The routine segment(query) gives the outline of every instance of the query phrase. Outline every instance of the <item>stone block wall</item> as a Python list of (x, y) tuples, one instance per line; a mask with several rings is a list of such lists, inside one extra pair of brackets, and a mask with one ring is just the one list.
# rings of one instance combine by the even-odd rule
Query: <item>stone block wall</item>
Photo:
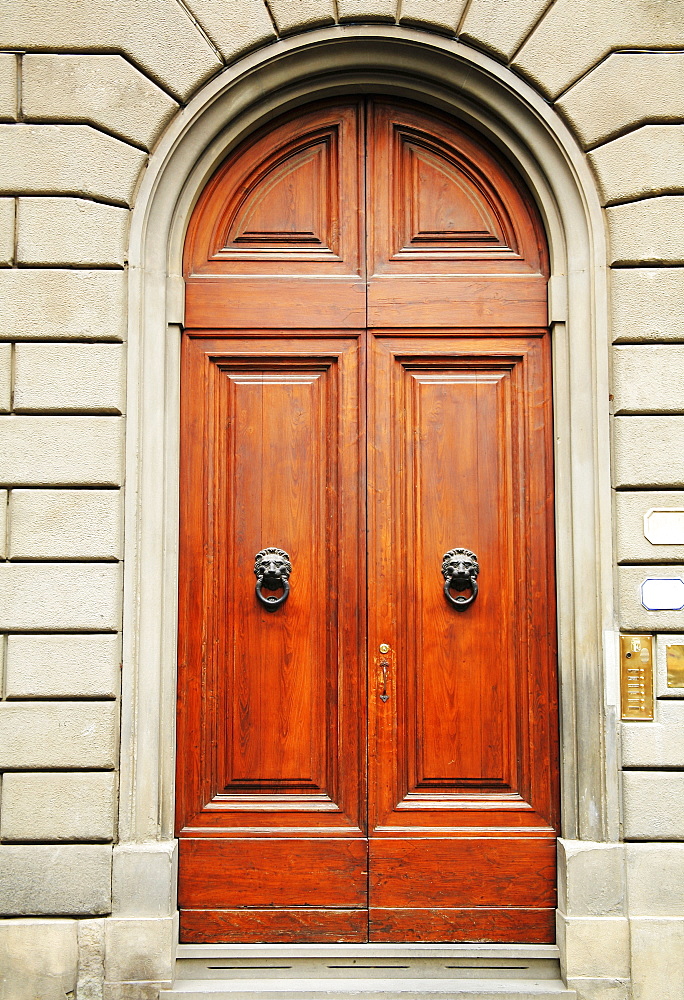
[[(654, 546), (643, 537), (642, 514), (651, 507), (684, 505), (684, 0), (295, 0), (90, 0), (53, 0), (49, 10), (38, 0), (5, 1), (0, 7), (0, 560), (0, 694), (0, 915), (0, 997), (150, 998), (169, 976), (173, 920), (149, 884), (149, 910), (131, 909), (131, 886), (174, 862), (151, 848), (149, 866), (117, 847), (112, 904), (112, 846), (116, 841), (121, 625), (122, 489), (124, 485), (127, 249), (129, 217), (148, 159), (164, 130), (204, 83), (248, 52), (311, 28), (394, 22), (447, 36), (484, 51), (534, 87), (568, 125), (592, 167), (604, 209), (609, 251), (612, 334), (613, 482), (618, 623), (625, 631), (684, 633), (684, 612), (646, 612), (637, 592), (644, 575), (684, 575), (684, 545)], [(684, 995), (684, 912), (677, 888), (684, 879), (684, 701), (662, 696), (653, 723), (624, 723), (622, 738), (624, 844), (598, 847), (567, 846), (559, 935), (573, 984), (585, 998), (666, 1000)]]

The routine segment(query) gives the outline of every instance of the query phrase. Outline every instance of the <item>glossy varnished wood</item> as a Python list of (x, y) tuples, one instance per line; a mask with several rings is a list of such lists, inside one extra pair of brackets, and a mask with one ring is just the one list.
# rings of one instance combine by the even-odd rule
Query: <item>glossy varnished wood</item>
[[(185, 242), (186, 328), (183, 339), (177, 820), (183, 941), (553, 941), (558, 806), (553, 537), (551, 369), (546, 317), (547, 254), (540, 220), (528, 194), (500, 155), (465, 127), (439, 113), (378, 99), (333, 102), (294, 112), (251, 137), (221, 166), (199, 199)], [(293, 561), (290, 598), (276, 613), (265, 612), (254, 595), (253, 555), (267, 544), (287, 549)], [(474, 549), (480, 561), (480, 596), (463, 614), (446, 603), (440, 569), (443, 552), (457, 546)]]
[[(369, 644), (375, 664), (382, 641), (393, 649), (389, 700), (379, 699), (378, 672), (371, 673), (369, 692), (369, 816), (371, 905), (422, 909), (436, 888), (444, 909), (470, 905), (484, 893), (489, 906), (547, 907), (555, 902), (555, 846), (558, 788), (547, 762), (556, 758), (556, 707), (552, 556), (550, 361), (547, 336), (420, 336), (405, 331), (374, 335), (371, 347), (369, 425), (369, 611)], [(478, 600), (465, 612), (456, 611), (443, 597), (441, 555), (455, 546), (474, 550), (480, 565)], [(395, 926), (398, 941), (417, 926), (408, 912), (403, 927)], [(426, 872), (441, 873), (432, 884)]]
[(315, 909), (308, 907), (289, 909), (279, 907), (276, 920), (273, 908), (263, 909), (182, 909), (180, 917), (180, 936), (182, 941), (190, 943), (239, 943), (243, 942), (286, 943), (362, 943), (368, 940), (368, 912), (366, 908), (354, 910), (346, 909)]

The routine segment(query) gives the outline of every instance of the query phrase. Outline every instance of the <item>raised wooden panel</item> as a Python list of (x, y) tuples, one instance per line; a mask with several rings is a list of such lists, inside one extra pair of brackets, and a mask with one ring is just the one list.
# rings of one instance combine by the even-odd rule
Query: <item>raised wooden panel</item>
[[(193, 753), (179, 756), (178, 823), (183, 830), (243, 829), (308, 825), (360, 830), (362, 778), (358, 601), (341, 600), (357, 593), (363, 578), (359, 534), (359, 477), (363, 469), (358, 422), (358, 346), (356, 340), (227, 341), (187, 337), (184, 346), (184, 470), (181, 527), (181, 642), (179, 662), (179, 735)], [(292, 562), (291, 591), (286, 603), (273, 613), (256, 600), (254, 555), (268, 545), (286, 549)]]
[(288, 116), (275, 126), (249, 137), (216, 173), (203, 193), (191, 221), (186, 242), (184, 270), (189, 279), (204, 275), (276, 275), (359, 275), (361, 266), (359, 205), (362, 188), (362, 144), (363, 112), (357, 101)]
[(375, 100), (369, 111), (369, 229), (370, 273), (424, 274), (547, 273), (544, 235), (536, 211), (499, 155), (480, 138), (474, 137), (467, 128), (437, 113)]
[(228, 259), (232, 252), (241, 257), (247, 251), (259, 253), (308, 248), (336, 256), (339, 231), (339, 204), (337, 196), (337, 129), (331, 129), (322, 134), (314, 132), (293, 143), (291, 150), (283, 150), (276, 162), (262, 165), (259, 174), (253, 178), (227, 220), (225, 235), (219, 233), (218, 245), (213, 254), (214, 259)]
[[(551, 416), (545, 386), (550, 360), (546, 338), (457, 339), (377, 336), (372, 346), (373, 400), (369, 414), (371, 474), (375, 500), (370, 513), (370, 534), (375, 546), (369, 605), (374, 611), (378, 642), (388, 642), (396, 652), (392, 665), (392, 697), (381, 703), (373, 686), (369, 694), (381, 749), (370, 757), (375, 765), (375, 812), (370, 825), (456, 825), (481, 824), (476, 797), (483, 794), (482, 810), (506, 813), (508, 825), (554, 827), (557, 806), (536, 751), (553, 749), (554, 686), (546, 693), (543, 714), (538, 699), (552, 673), (554, 621), (549, 586)], [(478, 599), (463, 613), (445, 601), (441, 568), (443, 554), (456, 546), (475, 551), (480, 566)], [(387, 552), (402, 553), (398, 565), (388, 563)]]
[(495, 249), (503, 255), (507, 251), (516, 254), (515, 233), (501, 200), (482, 174), (448, 148), (440, 147), (432, 137), (404, 130), (396, 124), (393, 138), (397, 170), (394, 211), (397, 242), (394, 257), (399, 259), (410, 254), (420, 259), (430, 259), (437, 251), (441, 257), (455, 250)]

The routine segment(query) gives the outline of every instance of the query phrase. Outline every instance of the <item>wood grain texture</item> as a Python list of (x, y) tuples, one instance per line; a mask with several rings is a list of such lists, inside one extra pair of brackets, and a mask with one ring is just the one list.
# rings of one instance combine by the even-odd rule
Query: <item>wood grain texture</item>
[[(546, 327), (547, 250), (538, 213), (520, 180), (495, 150), (460, 123), (437, 112), (379, 99), (353, 99), (294, 111), (246, 140), (217, 171), (198, 201), (185, 241), (186, 323), (182, 351), (181, 505), (177, 804), (182, 939), (197, 941), (427, 940), (552, 941), (558, 801), (558, 760), (550, 340)], [(276, 613), (267, 613), (254, 598), (253, 556), (264, 546), (282, 547), (292, 556), (291, 596)], [(480, 562), (480, 594), (468, 611), (457, 612), (443, 596), (442, 555), (454, 546), (474, 549)]]
[(231, 899), (231, 908), (328, 907), (360, 908), (366, 905), (367, 879), (367, 841), (360, 838), (266, 837), (235, 840), (224, 838), (182, 838), (180, 846), (180, 864), (185, 876), (180, 882), (179, 905), (183, 908), (223, 908), (226, 898)]
[(280, 908), (276, 915), (272, 909), (213, 910), (207, 909), (186, 909), (181, 911), (180, 922), (180, 936), (182, 941), (188, 943), (292, 943), (365, 943), (368, 939), (368, 909), (355, 910), (335, 909), (324, 910), (307, 908), (295, 909)]
[(516, 907), (504, 908), (489, 907), (477, 908), (429, 908), (423, 909), (379, 908), (371, 907), (370, 912), (370, 939), (375, 942), (403, 942), (411, 940), (434, 942), (547, 943), (555, 941), (556, 912), (554, 907), (525, 909)]
[(495, 835), (460, 837), (370, 837), (370, 873), (369, 880), (371, 904), (380, 907), (442, 907), (450, 909), (460, 907), (546, 907), (555, 905), (555, 841), (549, 838), (521, 837), (501, 831)]

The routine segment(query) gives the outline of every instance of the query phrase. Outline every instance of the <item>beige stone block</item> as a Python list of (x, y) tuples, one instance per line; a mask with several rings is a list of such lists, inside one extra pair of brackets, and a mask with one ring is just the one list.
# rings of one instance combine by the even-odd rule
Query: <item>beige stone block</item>
[(177, 840), (150, 844), (125, 844), (114, 848), (112, 880), (112, 904), (114, 916), (122, 917), (159, 917), (172, 916), (176, 911), (177, 867)]
[(11, 409), (12, 373), (12, 345), (8, 343), (0, 343), (0, 413), (8, 413)]
[(7, 641), (6, 696), (11, 699), (52, 698), (114, 698), (118, 694), (120, 677), (121, 655), (120, 639), (118, 635), (76, 635), (9, 635)]
[(123, 340), (126, 328), (126, 301), (125, 274), (119, 270), (114, 271), (54, 270), (44, 268), (30, 269), (0, 269), (0, 335), (14, 340), (33, 339), (68, 339)]
[(513, 3), (496, 0), (471, 0), (459, 35), (461, 39), (474, 41), (480, 46), (501, 56), (510, 59), (534, 26), (548, 6), (548, 0), (517, 0)]
[(0, 266), (5, 266), (10, 265), (14, 262), (15, 250), (15, 212), (16, 200), (13, 198), (0, 198)]
[(400, 0), (399, 7), (399, 18), (401, 23), (424, 25), (441, 29), (451, 34), (455, 33), (466, 5), (465, 0)]
[(569, 977), (567, 981), (568, 988), (576, 991), (576, 1000), (632, 1000), (630, 979), (615, 979), (579, 977), (579, 978)]
[(13, 124), (0, 126), (0, 193), (17, 194), (60, 194), (104, 199), (130, 205), (139, 176), (147, 158), (146, 153), (87, 125), (76, 124), (42, 125)]
[[(684, 341), (684, 268), (619, 268), (611, 271), (613, 336), (616, 342), (658, 341)], [(0, 278), (7, 273), (0, 271)]]
[(125, 354), (121, 344), (65, 344), (23, 343), (16, 346), (15, 354), (14, 411), (19, 413), (42, 412), (93, 412), (119, 414), (124, 412), (125, 382)]
[(78, 921), (78, 948), (79, 956), (78, 969), (77, 1000), (102, 1000), (104, 980), (105, 919), (100, 918), (82, 920)]
[(172, 917), (139, 919), (113, 918), (106, 921), (105, 972), (106, 980), (112, 982), (124, 982), (128, 980), (173, 980), (177, 935), (176, 919)]
[(122, 482), (123, 454), (123, 433), (122, 418), (112, 417), (36, 416), (0, 416), (0, 483), (41, 486), (66, 485), (117, 486)]
[(149, 149), (177, 109), (179, 104), (120, 55), (86, 55), (27, 53), (22, 61), (22, 105), (24, 118), (29, 121), (54, 121), (90, 123)]
[(111, 769), (116, 766), (118, 715), (116, 702), (4, 702), (0, 703), (0, 768), (6, 770), (70, 769), (77, 768)]
[(0, 913), (10, 915), (49, 914), (60, 915), (109, 913), (111, 902), (111, 845), (1, 845), (0, 850)]
[(17, 227), (17, 259), (19, 263), (60, 266), (123, 266), (125, 261), (129, 214), (126, 209), (75, 198), (33, 198), (18, 198)]
[(121, 567), (113, 564), (27, 563), (5, 563), (0, 566), (0, 630), (10, 631), (105, 630), (115, 631), (120, 627), (121, 609)]
[(338, 15), (340, 21), (394, 21), (397, 17), (397, 10), (400, 0), (337, 0)]
[(270, 8), (280, 34), (286, 34), (297, 30), (335, 23), (335, 14), (333, 0), (270, 0)]
[(632, 981), (632, 1000), (680, 1000), (684, 995), (684, 920), (640, 917), (631, 919)]
[(649, 51), (645, 52), (614, 52), (566, 92), (557, 103), (557, 107), (562, 111), (585, 146), (593, 146), (641, 123), (663, 121), (681, 121), (684, 117), (684, 52)]
[(684, 611), (652, 611), (643, 607), (641, 597), (641, 585), (645, 579), (676, 578), (684, 578), (684, 564), (674, 564), (670, 566), (647, 565), (643, 566), (619, 566), (618, 573), (619, 620), (621, 630), (637, 632), (684, 631)]
[(208, 41), (180, 4), (170, 0), (120, 0), (115, 5), (109, 0), (90, 0), (87, 4), (75, 3), (71, 0), (53, 0), (49, 9), (42, 4), (22, 3), (7, 7), (0, 21), (3, 41), (7, 48), (44, 51), (121, 51), (150, 76), (160, 82), (175, 95), (186, 99), (205, 80), (221, 68), (221, 64)]
[(629, 923), (626, 917), (606, 917), (596, 918), (584, 917), (568, 918), (558, 914), (557, 923), (557, 938), (561, 954), (561, 964), (564, 977), (625, 978), (629, 976)]
[(65, 996), (73, 995), (76, 987), (79, 956), (77, 944), (77, 920), (43, 919), (38, 920), (24, 919), (0, 920), (0, 989), (3, 1000), (64, 1000)]
[(597, 177), (604, 204), (626, 201), (647, 196), (677, 192), (681, 193), (684, 188), (684, 125), (646, 125), (628, 134), (615, 139), (589, 153), (589, 158)]
[(247, 51), (274, 39), (276, 35), (265, 4), (257, 0), (231, 0), (230, 5), (221, 0), (188, 0), (187, 6), (217, 48), (226, 62), (231, 62)]
[(102, 1000), (160, 1000), (160, 989), (167, 988), (172, 984), (168, 981), (160, 982), (147, 982), (103, 983)]
[(18, 67), (17, 56), (13, 53), (4, 52), (0, 54), (0, 121), (15, 121), (17, 117)]
[(612, 264), (657, 263), (684, 263), (684, 196), (666, 195), (660, 197), (648, 198), (638, 202), (610, 207), (606, 210), (610, 240), (610, 260)]
[(684, 411), (684, 345), (633, 345), (617, 347), (613, 349), (613, 392), (615, 413), (675, 413)]
[(121, 557), (121, 497), (118, 490), (12, 490), (10, 504), (10, 532), (9, 559), (33, 560), (48, 559), (71, 560), (113, 560)]
[(622, 736), (622, 766), (629, 768), (668, 768), (677, 767), (684, 768), (684, 705), (675, 700), (656, 700), (655, 705), (655, 720), (651, 722), (625, 722), (621, 724)]
[(606, 844), (558, 839), (558, 874), (559, 910), (569, 917), (606, 916), (623, 916), (626, 911), (623, 846), (619, 844)]
[(113, 772), (54, 772), (36, 773), (8, 772), (3, 776), (0, 818), (0, 836), (5, 841), (31, 842), (70, 841), (112, 841), (114, 832), (115, 776)]
[(624, 837), (630, 840), (684, 840), (684, 810), (682, 806), (684, 799), (684, 772), (680, 771), (625, 771), (623, 777)]
[(684, 564), (684, 544), (653, 544), (644, 536), (644, 517), (651, 509), (684, 509), (684, 491), (639, 491), (637, 492), (618, 492), (615, 496), (615, 513), (617, 558), (620, 563), (678, 562)]
[(684, 487), (684, 465), (681, 460), (684, 449), (684, 416), (622, 416), (614, 419), (614, 485), (619, 488), (640, 487)]
[(536, 83), (548, 96), (555, 97), (591, 68), (610, 51), (622, 48), (684, 47), (684, 7), (681, 0), (669, 0), (664, 4), (658, 0), (635, 3), (622, 3), (618, 0), (556, 0), (523, 46), (513, 65)]
[(0, 490), (0, 559), (7, 559), (7, 531), (8, 509), (8, 494), (6, 490)]
[(684, 844), (626, 844), (627, 878), (629, 897), (629, 910), (631, 916), (649, 916), (684, 917)]

